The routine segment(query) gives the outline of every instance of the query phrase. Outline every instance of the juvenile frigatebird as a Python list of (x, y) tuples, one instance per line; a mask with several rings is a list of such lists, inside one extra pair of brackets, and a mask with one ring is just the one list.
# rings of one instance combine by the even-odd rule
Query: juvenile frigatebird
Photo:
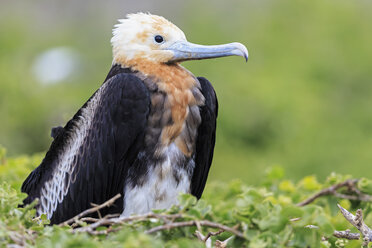
[(215, 140), (217, 109), (217, 98), (211, 83), (203, 77), (197, 77), (180, 65), (181, 61), (214, 58), (235, 55), (248, 58), (247, 48), (239, 43), (210, 46), (197, 45), (187, 41), (183, 32), (173, 24), (162, 17), (143, 13), (129, 15), (115, 26), (111, 41), (113, 49), (113, 64), (103, 84), (79, 110), (65, 126), (52, 130), (53, 141), (41, 164), (31, 173), (22, 185), (22, 191), (29, 195), (23, 202), (28, 204), (38, 197), (37, 216), (45, 213), (52, 223), (60, 223), (91, 207), (91, 203), (100, 204), (121, 192), (122, 197), (103, 213), (120, 213), (124, 216), (149, 212), (153, 209), (167, 208), (177, 202), (177, 196), (180, 192), (190, 193), (200, 199), (204, 188), (212, 160)]

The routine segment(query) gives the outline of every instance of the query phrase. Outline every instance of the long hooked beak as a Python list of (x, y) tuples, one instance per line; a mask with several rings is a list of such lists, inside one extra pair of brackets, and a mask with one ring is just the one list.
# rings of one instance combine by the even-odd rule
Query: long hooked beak
[(172, 51), (174, 54), (173, 58), (168, 62), (180, 62), (190, 60), (196, 60), (216, 58), (220, 57), (233, 56), (240, 56), (244, 57), (247, 62), (248, 58), (248, 51), (246, 47), (242, 44), (237, 42), (219, 45), (204, 45), (194, 44), (187, 41), (179, 41), (174, 43), (170, 46), (165, 49)]

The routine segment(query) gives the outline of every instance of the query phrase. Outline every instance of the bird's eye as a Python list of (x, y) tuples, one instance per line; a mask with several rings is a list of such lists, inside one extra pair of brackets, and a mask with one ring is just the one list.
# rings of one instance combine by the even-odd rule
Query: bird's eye
[(154, 38), (154, 39), (157, 43), (161, 43), (165, 40), (164, 39), (161, 35), (156, 35)]

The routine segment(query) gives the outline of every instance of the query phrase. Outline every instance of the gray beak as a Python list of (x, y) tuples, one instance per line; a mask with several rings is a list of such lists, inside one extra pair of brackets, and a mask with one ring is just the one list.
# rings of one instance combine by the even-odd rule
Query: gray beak
[(173, 44), (166, 49), (174, 52), (174, 57), (169, 61), (170, 63), (175, 62), (180, 62), (190, 60), (197, 60), (214, 58), (230, 56), (239, 56), (244, 57), (247, 62), (248, 58), (248, 53), (247, 49), (243, 44), (236, 42), (227, 44), (217, 45), (200, 45), (191, 43), (187, 41), (178, 41)]

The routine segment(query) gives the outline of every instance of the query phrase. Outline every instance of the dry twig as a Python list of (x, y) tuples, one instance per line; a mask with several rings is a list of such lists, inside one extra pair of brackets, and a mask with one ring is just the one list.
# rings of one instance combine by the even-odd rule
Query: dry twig
[(69, 225), (84, 217), (89, 214), (94, 213), (105, 207), (108, 207), (112, 205), (117, 199), (121, 197), (121, 196), (119, 193), (112, 198), (102, 204), (98, 205), (95, 206), (82, 212), (74, 217), (58, 225), (62, 226)]
[(211, 239), (210, 237), (206, 238), (206, 236), (205, 236), (198, 230), (195, 231), (195, 236), (202, 242), (204, 243), (206, 248), (212, 248), (212, 244)]
[(204, 241), (204, 242), (208, 239), (213, 236), (216, 236), (224, 232), (224, 230), (220, 229), (219, 231), (215, 232), (207, 232), (209, 233), (205, 236)]
[(291, 222), (293, 222), (301, 220), (301, 218), (297, 217), (296, 218), (292, 218), (288, 220)]
[[(352, 200), (366, 201), (370, 201), (372, 200), (372, 196), (365, 194), (364, 194), (357, 189), (356, 185), (358, 181), (358, 179), (349, 179), (345, 181), (331, 186), (320, 191), (312, 196), (297, 204), (297, 206), (303, 206), (307, 205), (311, 203), (318, 198), (322, 196), (329, 195), (333, 195), (339, 198), (342, 198)], [(354, 194), (355, 195), (343, 194), (336, 191), (339, 189), (345, 187), (347, 187), (350, 192)]]
[(92, 234), (96, 234), (94, 231), (97, 227), (110, 225), (127, 223), (135, 221), (142, 221), (152, 219), (160, 219), (166, 222), (166, 220), (174, 220), (178, 218), (181, 218), (183, 216), (180, 214), (163, 214), (147, 213), (149, 214), (126, 217), (109, 218), (105, 217), (101, 219), (97, 219), (93, 220), (94, 223), (83, 227), (77, 228), (73, 230), (74, 233), (79, 232), (87, 232)]
[[(370, 242), (372, 242), (372, 230), (364, 223), (362, 214), (362, 210), (360, 209), (357, 210), (355, 216), (345, 209), (343, 208), (338, 204), (337, 205), (345, 218), (347, 220), (355, 227), (360, 231), (363, 237), (363, 247), (367, 247)], [(351, 236), (350, 230), (349, 232), (349, 236)], [(354, 237), (356, 234), (351, 235)]]
[[(205, 237), (200, 231), (196, 230), (195, 233), (195, 234), (200, 241), (204, 243), (205, 243), (206, 248), (212, 248), (212, 242), (211, 238), (212, 236), (216, 236), (225, 231), (221, 229), (222, 230), (220, 230), (216, 232), (209, 232)], [(234, 236), (232, 236), (227, 239), (223, 241), (217, 240), (215, 242), (215, 248), (226, 248), (227, 244)]]
[(358, 233), (351, 233), (349, 229), (348, 229), (344, 231), (334, 231), (333, 236), (337, 237), (338, 238), (344, 238), (350, 240), (359, 240), (360, 236), (360, 234)]
[[(110, 232), (114, 232), (120, 230), (120, 227), (116, 228), (110, 228), (100, 231), (95, 230), (101, 226), (111, 226), (114, 224), (121, 224), (136, 221), (142, 221), (146, 220), (153, 219), (163, 220), (166, 224), (155, 227), (144, 232), (149, 234), (164, 230), (167, 230), (175, 228), (190, 226), (197, 226), (200, 230), (201, 226), (205, 226), (220, 229), (216, 232), (210, 232), (204, 237), (202, 241), (205, 242), (211, 237), (219, 234), (225, 231), (233, 234), (241, 238), (245, 239), (245, 236), (239, 231), (233, 228), (217, 223), (206, 220), (196, 221), (195, 220), (179, 222), (174, 222), (177, 218), (181, 218), (185, 217), (181, 214), (161, 214), (149, 213), (149, 214), (127, 217), (109, 218), (103, 217), (105, 218), (99, 219), (89, 218), (88, 220), (93, 222), (92, 224), (74, 229), (71, 231), (75, 233), (80, 232), (86, 232), (90, 234), (95, 235), (106, 234)], [(201, 235), (197, 236), (200, 240)]]
[(197, 221), (191, 220), (193, 221), (176, 222), (163, 225), (152, 228), (146, 231), (145, 233), (149, 234), (160, 231), (164, 230), (168, 230), (174, 228), (190, 226), (197, 226), (196, 222), (198, 222), (201, 226), (205, 226), (220, 229), (224, 231), (229, 232), (235, 235), (240, 238), (245, 239), (246, 239), (242, 232), (224, 225), (206, 220)]

